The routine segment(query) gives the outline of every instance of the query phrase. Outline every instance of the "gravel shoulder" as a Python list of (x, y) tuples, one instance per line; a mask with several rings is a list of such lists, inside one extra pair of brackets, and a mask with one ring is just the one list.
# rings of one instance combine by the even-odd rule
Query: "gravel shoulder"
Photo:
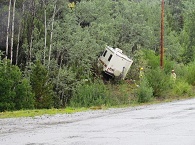
[(66, 114), (46, 115), (33, 117), (15, 118), (0, 119), (0, 144), (7, 145), (57, 145), (98, 145), (105, 145), (109, 144), (116, 145), (120, 144), (125, 145), (129, 145), (129, 143), (137, 145), (187, 145), (194, 145), (195, 141), (194, 137), (195, 133), (194, 129), (195, 125), (195, 98), (186, 100), (176, 101), (168, 103), (164, 103), (124, 108), (113, 108), (106, 110), (94, 110), (83, 112), (79, 112), (72, 114)]
[(76, 122), (89, 119), (92, 118), (96, 118), (112, 114), (122, 113), (123, 112), (140, 109), (144, 108), (144, 106), (139, 106), (139, 107), (119, 108), (113, 108), (105, 110), (94, 110), (82, 112), (79, 112), (71, 114), (62, 114), (50, 115), (46, 115), (31, 117), (12, 118), (0, 119), (0, 136), (3, 135), (7, 135), (13, 133), (22, 132), (26, 132), (37, 129), (46, 128), (52, 126), (52, 125), (65, 124)]
[[(71, 114), (66, 114), (46, 115), (31, 117), (11, 118), (0, 119), (0, 136), (8, 135), (13, 133), (17, 133), (26, 132), (38, 129), (47, 128), (51, 127), (53, 125), (67, 124), (75, 122), (77, 122), (93, 118), (96, 118), (108, 115), (126, 112), (130, 111), (143, 109), (148, 107), (149, 106), (156, 106), (161, 105), (159, 104), (152, 104), (154, 105), (149, 105), (133, 107), (123, 108), (112, 108), (104, 110), (94, 110), (82, 112), (79, 112)], [(174, 103), (172, 102), (171, 102), (169, 103)], [(164, 104), (165, 103), (163, 103), (160, 104)]]

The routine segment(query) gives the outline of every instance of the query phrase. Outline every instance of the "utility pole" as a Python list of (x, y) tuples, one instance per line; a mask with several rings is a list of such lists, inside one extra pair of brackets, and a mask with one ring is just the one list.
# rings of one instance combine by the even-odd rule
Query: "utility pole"
[(160, 67), (163, 68), (164, 62), (163, 64), (164, 50), (164, 0), (162, 0), (161, 9), (161, 35), (160, 50)]

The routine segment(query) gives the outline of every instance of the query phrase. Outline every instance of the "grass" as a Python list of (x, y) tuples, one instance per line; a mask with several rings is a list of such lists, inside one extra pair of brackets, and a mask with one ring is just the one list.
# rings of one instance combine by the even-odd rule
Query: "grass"
[[(46, 115), (65, 114), (70, 114), (83, 111), (94, 110), (104, 109), (103, 110), (110, 108), (108, 107), (117, 108), (122, 108), (139, 106), (146, 105), (156, 104), (160, 103), (171, 102), (177, 100), (181, 100), (185, 99), (194, 98), (194, 95), (190, 96), (186, 95), (188, 96), (182, 95), (184, 96), (175, 96), (175, 98), (173, 94), (166, 93), (162, 99), (158, 98), (155, 99), (155, 98), (146, 103), (139, 103), (134, 99), (136, 98), (130, 98), (132, 99), (130, 104), (122, 104), (114, 106), (108, 106), (104, 105), (98, 106), (92, 106), (89, 108), (72, 108), (68, 107), (64, 109), (43, 109), (37, 110), (39, 109), (33, 110), (28, 110), (10, 111), (0, 112), (0, 119), (7, 118), (11, 118), (28, 117), (33, 117), (37, 116)], [(193, 94), (195, 94), (195, 87), (193, 87)], [(120, 96), (123, 94), (117, 94), (117, 92), (113, 92), (118, 95), (116, 96)], [(125, 92), (130, 92), (124, 88), (121, 90), (125, 89)]]
[[(48, 115), (63, 114), (70, 114), (78, 112), (86, 111), (91, 110), (97, 110), (102, 109), (104, 110), (109, 108), (103, 105), (101, 106), (93, 106), (89, 108), (70, 108), (68, 107), (64, 109), (46, 109), (26, 110), (10, 111), (0, 112), (0, 119), (7, 118), (11, 118), (28, 117), (32, 117), (44, 115)], [(119, 108), (134, 107), (138, 106), (149, 105), (161, 103), (170, 102), (177, 100), (180, 100), (193, 98), (195, 97), (176, 97), (178, 98), (174, 98), (158, 99), (154, 99), (146, 103), (139, 103), (135, 102), (128, 105), (124, 105), (112, 106), (112, 108)]]
[(32, 117), (39, 116), (47, 114), (48, 115), (63, 114), (68, 114), (84, 111), (90, 110), (86, 108), (66, 108), (64, 109), (43, 109), (37, 110), (39, 109), (33, 110), (26, 110), (12, 111), (0, 112), (0, 119), (7, 118), (12, 118), (27, 117)]

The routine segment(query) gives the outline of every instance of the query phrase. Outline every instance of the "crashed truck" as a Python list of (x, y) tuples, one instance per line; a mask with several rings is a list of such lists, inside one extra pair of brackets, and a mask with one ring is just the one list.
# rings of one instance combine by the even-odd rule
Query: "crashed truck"
[(125, 79), (126, 75), (128, 72), (133, 62), (133, 60), (128, 57), (124, 54), (123, 53), (121, 49), (117, 48), (115, 48), (115, 49), (107, 45), (104, 51), (98, 59), (98, 66), (102, 69), (103, 73), (111, 77), (118, 78), (122, 80)]

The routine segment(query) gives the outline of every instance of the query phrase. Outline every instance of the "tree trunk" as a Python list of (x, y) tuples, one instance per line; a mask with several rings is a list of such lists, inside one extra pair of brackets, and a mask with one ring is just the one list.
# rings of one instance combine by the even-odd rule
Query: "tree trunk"
[(34, 23), (35, 13), (35, 0), (33, 0), (32, 3), (32, 21), (31, 34), (30, 42), (29, 51), (29, 62), (28, 62), (31, 67), (32, 53), (33, 39)]
[(9, 5), (8, 18), (7, 28), (7, 32), (6, 45), (6, 57), (5, 57), (7, 61), (8, 55), (8, 50), (9, 36), (9, 32), (10, 18), (10, 14), (11, 4), (11, 0), (10, 0)]
[(30, 40), (29, 53), (29, 64), (31, 64), (32, 53), (32, 49), (33, 37), (33, 29), (32, 32)]
[(45, 0), (44, 1), (44, 9), (45, 23), (45, 41), (44, 52), (44, 56), (43, 60), (44, 66), (45, 64), (45, 60), (46, 56), (45, 55), (46, 55), (46, 51), (47, 45), (46, 47), (47, 39), (47, 23), (46, 19), (47, 21), (46, 14), (46, 4)]
[(14, 32), (14, 28), (15, 14), (15, 6), (16, 0), (14, 0), (13, 7), (13, 12), (12, 25), (12, 30), (11, 43), (10, 57), (10, 62), (12, 65), (13, 61), (13, 46)]
[(18, 35), (18, 39), (16, 51), (16, 57), (15, 62), (16, 60), (16, 66), (18, 63), (18, 56), (19, 48), (20, 38), (21, 24), (19, 24), (19, 30)]
[[(20, 37), (21, 29), (22, 21), (21, 23), (20, 21), (19, 26), (18, 39), (16, 53), (16, 58), (15, 62), (16, 60), (16, 66), (18, 63), (18, 57), (19, 49)], [(24, 1), (23, 1), (22, 13), (22, 17), (23, 19), (24, 11)]]
[(57, 83), (56, 87), (58, 90), (58, 86), (60, 78), (60, 70), (61, 72), (63, 57), (62, 59), (63, 55), (61, 55), (60, 63), (58, 73), (57, 79)]
[(56, 2), (55, 2), (53, 15), (52, 17), (51, 30), (50, 41), (49, 54), (48, 58), (49, 56), (48, 61), (48, 69), (49, 71), (51, 57), (52, 43), (53, 31), (53, 27), (54, 21), (56, 10)]

